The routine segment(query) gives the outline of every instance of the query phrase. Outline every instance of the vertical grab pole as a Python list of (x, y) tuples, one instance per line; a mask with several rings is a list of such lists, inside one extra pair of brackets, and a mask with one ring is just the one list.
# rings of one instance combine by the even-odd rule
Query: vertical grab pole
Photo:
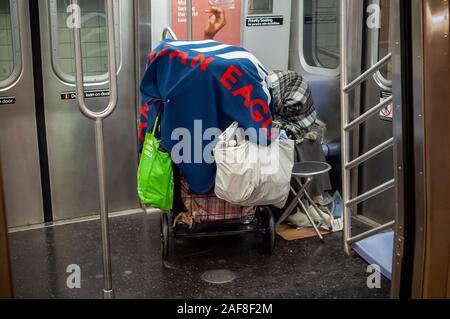
[(350, 200), (350, 185), (351, 171), (345, 168), (346, 163), (350, 163), (350, 133), (344, 129), (349, 121), (349, 98), (348, 94), (344, 92), (344, 88), (348, 85), (348, 33), (348, 0), (340, 0), (341, 9), (340, 7), (341, 23), (340, 22), (341, 51), (341, 119), (342, 159), (343, 186), (344, 214), (344, 248), (346, 253), (350, 254), (352, 248), (348, 244), (348, 239), (351, 238), (351, 208), (345, 204)]
[(192, 0), (188, 0), (186, 1), (187, 9), (187, 39), (189, 40), (193, 40), (193, 24), (192, 17), (193, 13)]
[(104, 145), (103, 126), (103, 119), (96, 119), (95, 124), (96, 146), (98, 167), (99, 179), (100, 214), (101, 222), (102, 249), (103, 255), (104, 286), (103, 293), (104, 299), (114, 299), (115, 297), (112, 285), (112, 270), (111, 263), (110, 244), (109, 221), (109, 212), (108, 208), (106, 184), (105, 167)]
[(81, 42), (81, 14), (78, 0), (71, 0), (76, 23), (73, 29), (74, 38), (75, 66), (76, 74), (75, 74), (77, 97), (79, 104), (80, 111), (89, 119), (95, 121), (95, 128), (96, 150), (98, 170), (101, 226), (104, 279), (104, 284), (103, 295), (104, 299), (111, 299), (115, 298), (112, 282), (109, 225), (109, 216), (105, 168), (104, 142), (103, 129), (103, 120), (110, 116), (114, 111), (117, 105), (118, 99), (116, 53), (114, 31), (114, 13), (113, 0), (105, 0), (105, 4), (107, 21), (107, 33), (109, 73), (110, 93), (110, 97), (108, 105), (103, 111), (97, 112), (90, 111), (85, 103), (85, 96), (83, 78), (83, 70)]

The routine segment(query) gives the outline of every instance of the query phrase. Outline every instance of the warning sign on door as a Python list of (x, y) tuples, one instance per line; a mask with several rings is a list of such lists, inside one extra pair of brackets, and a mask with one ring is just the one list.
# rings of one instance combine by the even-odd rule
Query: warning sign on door
[(0, 96), (0, 105), (8, 105), (15, 104), (16, 100), (16, 97), (14, 96)]
[[(241, 0), (236, 0), (234, 8), (225, 10), (227, 25), (219, 32), (214, 40), (227, 44), (239, 46), (241, 45)], [(203, 40), (204, 36), (204, 31), (207, 25), (210, 14), (206, 13), (205, 10), (210, 8), (207, 0), (193, 0), (192, 16), (193, 28), (193, 40)], [(172, 27), (179, 40), (187, 40), (187, 9), (186, 0), (172, 0)]]
[[(108, 90), (94, 90), (92, 91), (86, 91), (85, 94), (85, 98), (92, 98), (109, 97), (110, 95), (110, 91)], [(74, 100), (78, 97), (77, 96), (76, 92), (72, 91), (73, 92), (65, 92), (61, 93), (61, 100)]]
[[(381, 110), (379, 115), (381, 120), (392, 122), (393, 120), (393, 104), (391, 103)], [(383, 91), (381, 93), (380, 103), (381, 102), (388, 98), (392, 96), (392, 94), (391, 92)]]

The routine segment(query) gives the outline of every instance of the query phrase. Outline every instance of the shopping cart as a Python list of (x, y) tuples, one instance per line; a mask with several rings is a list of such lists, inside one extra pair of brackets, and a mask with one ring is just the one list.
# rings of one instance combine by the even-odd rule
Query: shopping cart
[[(175, 243), (176, 239), (203, 238), (230, 236), (253, 233), (257, 233), (261, 234), (263, 242), (264, 252), (269, 255), (273, 253), (275, 245), (275, 222), (273, 213), (271, 207), (243, 207), (230, 204), (216, 197), (215, 194), (199, 195), (190, 194), (187, 182), (181, 178), (181, 194), (183, 205), (187, 208), (187, 212), (179, 214), (172, 212), (163, 212), (161, 219), (161, 237), (162, 257), (163, 261), (168, 261), (173, 256)], [(187, 220), (179, 217), (187, 216)]]

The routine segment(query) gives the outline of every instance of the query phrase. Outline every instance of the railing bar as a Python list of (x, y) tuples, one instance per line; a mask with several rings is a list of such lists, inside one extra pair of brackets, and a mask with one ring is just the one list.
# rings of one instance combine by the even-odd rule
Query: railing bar
[(344, 129), (346, 131), (350, 131), (354, 129), (354, 128), (368, 120), (371, 116), (373, 116), (376, 114), (385, 107), (392, 103), (393, 100), (392, 96), (382, 101), (382, 102), (363, 114), (350, 123), (345, 126)]
[(169, 34), (172, 38), (174, 40), (178, 40), (178, 38), (175, 33), (172, 29), (173, 28), (167, 27), (163, 30), (163, 31), (161, 40), (163, 41), (167, 39), (167, 34)]
[(374, 74), (391, 61), (392, 57), (392, 53), (388, 53), (384, 58), (379, 61), (349, 84), (343, 89), (344, 93), (348, 93), (366, 80), (372, 75)]
[(371, 237), (394, 227), (395, 225), (395, 221), (391, 221), (391, 222), (368, 231), (356, 236), (351, 238), (347, 240), (347, 245), (352, 245), (358, 242)]
[(329, 49), (324, 48), (320, 47), (316, 49), (318, 50), (317, 51), (322, 54), (334, 58), (339, 59), (340, 56), (339, 53), (337, 53)]
[(187, 9), (187, 13), (186, 11), (187, 17), (187, 38), (189, 41), (193, 40), (193, 15), (192, 17), (193, 11), (193, 4), (192, 0), (188, 0), (186, 1)]
[(346, 164), (345, 167), (346, 170), (350, 170), (356, 167), (377, 155), (388, 149), (394, 145), (394, 138), (392, 138), (376, 147), (359, 157), (349, 163)]
[(346, 208), (347, 207), (351, 207), (363, 202), (380, 194), (394, 187), (395, 187), (395, 179), (394, 179), (373, 189), (345, 203)]
[[(342, 153), (342, 164), (343, 176), (342, 180), (343, 196), (344, 201), (349, 200), (350, 188), (350, 172), (345, 170), (344, 169), (344, 164), (348, 162), (350, 158), (349, 150), (350, 140), (350, 134), (344, 130), (345, 125), (349, 122), (349, 98), (348, 94), (344, 93), (343, 89), (347, 86), (349, 77), (348, 72), (348, 18), (349, 20), (348, 9), (349, 4), (347, 0), (340, 0), (340, 36), (341, 58), (341, 119)], [(344, 228), (343, 231), (345, 253), (350, 254), (352, 248), (346, 243), (346, 239), (351, 238), (351, 211), (345, 205), (343, 209)]]

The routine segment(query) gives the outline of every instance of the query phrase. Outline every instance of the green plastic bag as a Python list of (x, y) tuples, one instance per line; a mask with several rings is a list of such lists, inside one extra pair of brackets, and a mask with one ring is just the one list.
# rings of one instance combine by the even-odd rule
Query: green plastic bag
[(141, 202), (145, 205), (165, 211), (170, 211), (173, 205), (174, 183), (172, 161), (169, 153), (160, 150), (160, 141), (155, 137), (155, 133), (159, 120), (159, 116), (157, 116), (153, 131), (146, 134), (145, 140), (139, 166), (138, 171), (138, 192)]

